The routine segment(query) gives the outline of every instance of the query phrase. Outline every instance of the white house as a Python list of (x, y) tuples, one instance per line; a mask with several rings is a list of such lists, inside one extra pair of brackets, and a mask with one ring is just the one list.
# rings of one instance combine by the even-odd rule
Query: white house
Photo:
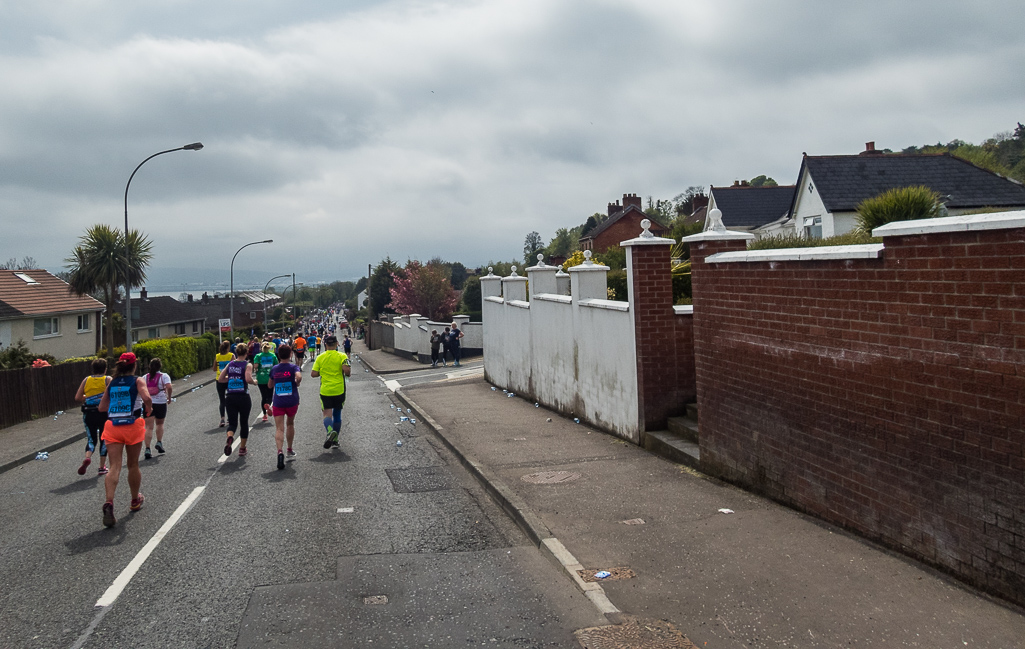
[[(794, 185), (784, 186), (751, 186), (745, 181), (736, 181), (732, 186), (710, 187), (706, 214), (714, 209), (720, 210), (723, 223), (729, 230), (747, 232), (758, 231), (774, 224), (782, 223), (787, 220), (795, 189)], [(705, 230), (709, 230), (709, 222), (705, 220)], [(764, 236), (769, 233), (759, 235)]]
[(856, 227), (856, 211), (858, 204), (889, 189), (912, 186), (926, 186), (940, 194), (950, 215), (957, 215), (989, 207), (1012, 209), (1025, 208), (1025, 186), (948, 154), (890, 154), (875, 150), (874, 142), (868, 142), (865, 151), (857, 155), (813, 156), (804, 155), (786, 228), (809, 237), (827, 237), (847, 233)]
[(42, 269), (25, 270), (0, 270), (0, 350), (22, 342), (35, 354), (47, 353), (59, 359), (94, 355), (100, 343), (100, 326), (104, 305), (90, 296), (78, 296), (70, 292), (69, 285), (59, 278)]

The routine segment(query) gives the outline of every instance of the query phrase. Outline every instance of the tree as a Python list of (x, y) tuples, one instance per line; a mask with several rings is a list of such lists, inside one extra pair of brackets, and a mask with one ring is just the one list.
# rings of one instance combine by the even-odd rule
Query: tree
[(588, 217), (584, 224), (583, 228), (581, 232), (581, 236), (585, 236), (597, 227), (598, 223), (594, 215)]
[(112, 325), (115, 304), (120, 295), (119, 291), (127, 284), (132, 288), (142, 286), (146, 278), (146, 268), (152, 258), (152, 243), (137, 230), (130, 230), (127, 238), (119, 231), (105, 224), (98, 224), (91, 227), (80, 239), (80, 243), (65, 260), (69, 273), (69, 289), (77, 295), (99, 295), (105, 305), (106, 337), (106, 348), (111, 351), (114, 347), (114, 329)]
[(389, 306), (399, 313), (406, 315), (417, 313), (424, 315), (436, 321), (447, 320), (452, 314), (457, 302), (457, 296), (445, 274), (443, 268), (435, 264), (422, 265), (419, 261), (411, 260), (402, 271), (393, 273), (394, 283), (390, 290), (391, 300)]
[(542, 239), (537, 231), (532, 231), (526, 236), (523, 250), (524, 256), (524, 261), (526, 266), (530, 266), (536, 264), (536, 255), (544, 249), (544, 244)]
[(469, 314), (479, 314), (482, 310), (482, 295), (479, 277), (474, 276), (470, 276), (465, 283), (462, 296), (462, 309)]
[(749, 183), (751, 187), (775, 187), (779, 185), (774, 179), (763, 174), (752, 178)]
[(0, 265), (0, 269), (9, 270), (23, 270), (38, 269), (39, 267), (36, 261), (33, 257), (25, 255), (19, 265), (16, 258), (12, 257), (6, 262)]
[(545, 255), (546, 259), (554, 257), (561, 257), (565, 258), (571, 254), (573, 250), (577, 248), (578, 241), (571, 234), (570, 230), (566, 228), (559, 228), (545, 250)]
[(468, 276), (466, 267), (461, 262), (453, 262), (451, 265), (451, 282), (453, 289), (458, 291), (463, 289)]
[(399, 266), (387, 256), (374, 270), (369, 285), (369, 295), (371, 314), (377, 316), (386, 311), (391, 300), (390, 290), (394, 283), (393, 273), (399, 270)]

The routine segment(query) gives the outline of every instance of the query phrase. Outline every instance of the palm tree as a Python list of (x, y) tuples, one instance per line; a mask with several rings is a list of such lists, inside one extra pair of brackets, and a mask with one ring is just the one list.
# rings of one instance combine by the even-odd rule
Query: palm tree
[(145, 270), (152, 258), (152, 243), (137, 230), (129, 230), (126, 249), (126, 239), (122, 232), (105, 224), (97, 224), (88, 229), (69, 258), (65, 259), (69, 273), (69, 289), (78, 295), (88, 295), (97, 294), (105, 305), (106, 337), (106, 347), (109, 354), (114, 346), (114, 333), (112, 324), (115, 304), (120, 295), (120, 290), (127, 282), (134, 288), (142, 285), (146, 278)]

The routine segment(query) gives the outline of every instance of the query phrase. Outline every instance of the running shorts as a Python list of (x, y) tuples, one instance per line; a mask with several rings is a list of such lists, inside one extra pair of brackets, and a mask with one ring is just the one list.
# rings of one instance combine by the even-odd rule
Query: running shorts
[(167, 408), (167, 404), (162, 404), (152, 403), (152, 416), (159, 420), (163, 420), (166, 418)]
[(338, 395), (320, 395), (323, 409), (342, 409), (345, 401), (345, 393)]
[(296, 406), (284, 407), (272, 406), (272, 412), (275, 417), (280, 416), (286, 416), (294, 418), (297, 412), (299, 405), (294, 405)]
[(116, 426), (109, 420), (105, 423), (102, 436), (102, 440), (108, 443), (118, 443), (130, 446), (144, 442), (146, 430), (145, 425), (145, 421), (142, 417), (138, 417), (132, 424)]

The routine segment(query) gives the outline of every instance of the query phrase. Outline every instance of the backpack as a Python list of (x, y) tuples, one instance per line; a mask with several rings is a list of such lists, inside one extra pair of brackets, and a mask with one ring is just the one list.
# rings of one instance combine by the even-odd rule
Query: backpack
[(146, 382), (149, 394), (153, 396), (157, 395), (160, 391), (159, 386), (160, 381), (162, 377), (161, 373), (158, 372), (155, 376), (155, 380), (149, 376), (147, 376), (147, 380)]

